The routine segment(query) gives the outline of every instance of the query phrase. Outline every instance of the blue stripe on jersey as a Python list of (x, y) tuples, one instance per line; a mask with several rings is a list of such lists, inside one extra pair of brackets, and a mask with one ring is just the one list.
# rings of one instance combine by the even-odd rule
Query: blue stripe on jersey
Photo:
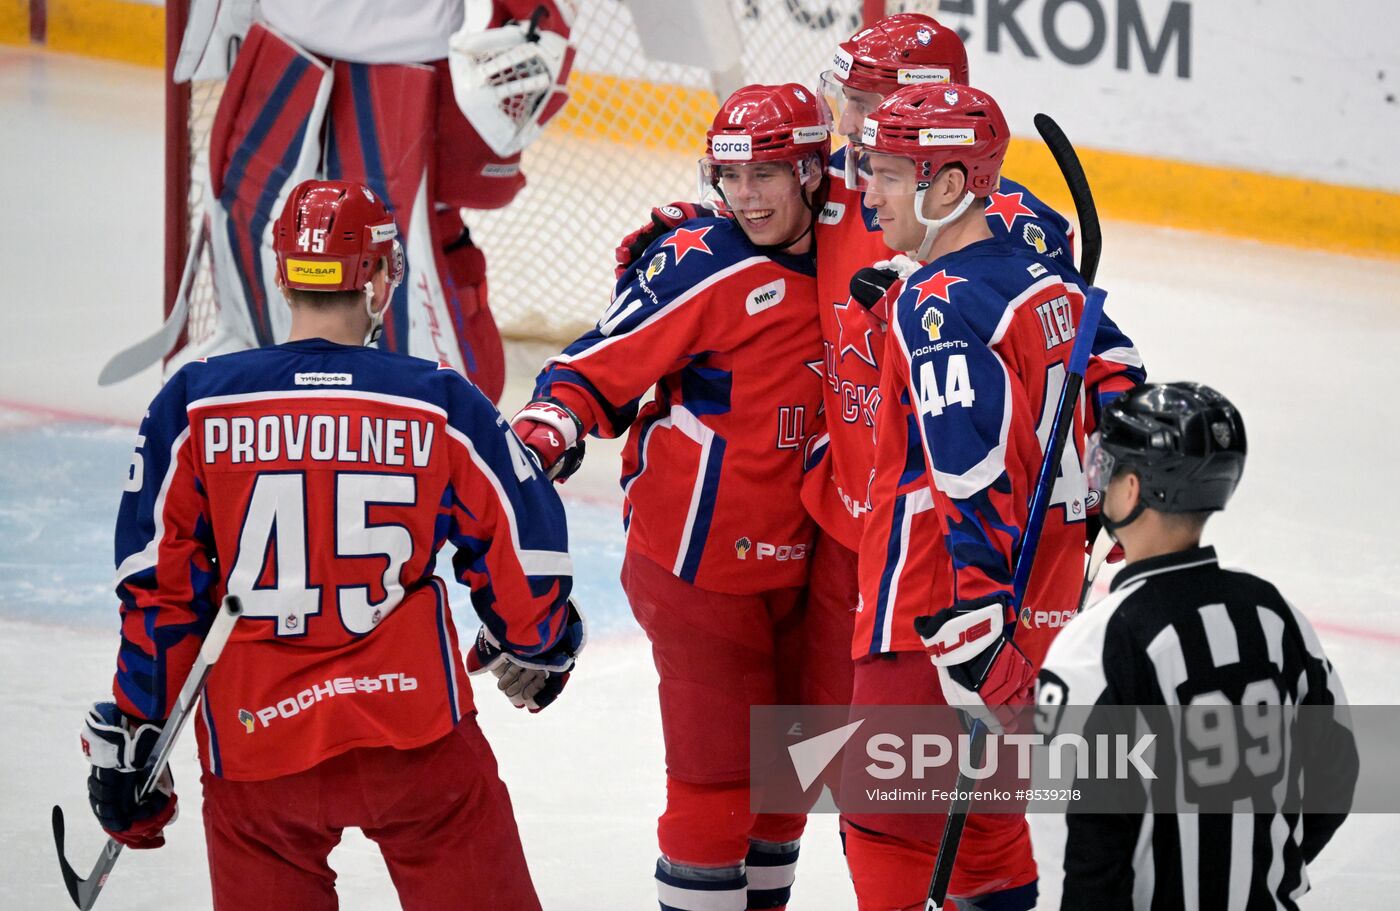
[(697, 511), (690, 532), (689, 541), (680, 576), (683, 581), (693, 583), (698, 571), (713, 517), (716, 497), (726, 446), (723, 438), (716, 436), (711, 439), (707, 460), (702, 467), (701, 492)]
[(890, 604), (891, 589), (895, 583), (897, 573), (901, 562), (900, 558), (907, 545), (903, 537), (904, 518), (908, 507), (906, 497), (896, 496), (887, 543), (885, 560), (879, 583), (872, 638), (868, 646), (867, 654), (878, 654), (884, 650), (883, 633)]
[[(365, 172), (365, 184), (390, 206), (394, 202), (388, 191), (387, 181), (381, 154), (370, 83), (370, 64), (350, 63), (349, 68), (358, 135)], [(393, 340), (400, 350), (405, 350), (410, 328), (408, 314), (408, 290), (411, 286), (409, 264), (405, 261), (405, 278), (394, 291), (387, 318), (390, 322)], [(412, 213), (390, 211), (400, 226), (406, 225)]]
[(731, 409), (733, 376), (731, 371), (725, 370), (692, 362), (680, 372), (681, 398), (686, 408), (697, 416), (727, 414)]
[(1002, 533), (1011, 539), (1010, 553), (1018, 554), (1021, 544), (1022, 529), (1002, 520), (991, 497), (993, 490), (1005, 495), (1010, 495), (1010, 480), (1004, 472), (988, 487), (965, 499), (952, 501), (959, 514), (950, 521), (947, 536), (948, 551), (956, 568), (975, 566), (985, 573), (990, 580), (1010, 586), (1014, 567), (1007, 565), (1005, 556), (992, 545), (993, 534)]
[[(591, 381), (567, 364), (552, 363), (547, 365), (537, 378), (533, 398), (551, 397), (553, 383), (563, 383), (575, 386), (585, 391), (590, 399), (602, 406), (603, 413), (609, 424), (606, 429), (609, 436), (622, 436), (636, 416), (639, 398), (617, 407), (607, 400)], [(570, 354), (575, 346), (571, 344), (563, 353)], [(589, 427), (586, 432), (593, 432)]]
[(460, 720), (459, 701), (457, 690), (457, 679), (454, 672), (451, 643), (448, 632), (445, 605), (447, 600), (441, 584), (436, 582), (433, 586), (435, 601), (435, 607), (440, 648), (444, 668), (450, 713), (454, 728)]
[(216, 776), (222, 776), (222, 765), (218, 734), (212, 713), (207, 699), (201, 699), (201, 706), (204, 720), (209, 739), (209, 757), (211, 773)]
[[(279, 119), (293, 90), (311, 64), (304, 58), (298, 55), (279, 79), (261, 112), (231, 159), (221, 200), (226, 208), (231, 208), (238, 195), (248, 164), (256, 150), (261, 148), (269, 132)], [(260, 298), (253, 288), (264, 288), (261, 257), (254, 255), (252, 259), (253, 275), (249, 276), (241, 269), (237, 270), (259, 346), (272, 345), (271, 325), (259, 319), (255, 302)], [(281, 188), (275, 180), (270, 179), (259, 195), (254, 216), (248, 227), (248, 250), (260, 250), (262, 233), (271, 217), (271, 209)], [(287, 148), (283, 151), (279, 165), (281, 174), (290, 173), (300, 152), (307, 126), (304, 121)], [(241, 264), (244, 260), (239, 237), (231, 219), (228, 225), (230, 246), (234, 261)]]
[(640, 430), (640, 439), (638, 449), (638, 462), (636, 470), (631, 473), (622, 475), (620, 485), (625, 495), (633, 482), (643, 474), (647, 466), (647, 448), (650, 436), (659, 422), (665, 416), (660, 413), (655, 413), (646, 419)]

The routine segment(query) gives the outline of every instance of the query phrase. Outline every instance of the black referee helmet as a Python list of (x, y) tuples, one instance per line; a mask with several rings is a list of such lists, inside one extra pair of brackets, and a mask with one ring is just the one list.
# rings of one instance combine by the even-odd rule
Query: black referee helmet
[(1130, 470), (1139, 477), (1142, 487), (1142, 505), (1166, 513), (1208, 512), (1222, 510), (1234, 491), (1242, 475), (1247, 448), (1245, 429), (1240, 413), (1230, 401), (1210, 387), (1195, 382), (1143, 383), (1116, 399), (1104, 409), (1090, 468), (1105, 486), (1117, 471)]

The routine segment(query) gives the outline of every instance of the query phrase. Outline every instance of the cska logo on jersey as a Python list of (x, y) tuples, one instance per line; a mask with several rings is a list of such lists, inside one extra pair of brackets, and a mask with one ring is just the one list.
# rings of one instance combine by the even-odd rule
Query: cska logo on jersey
[(986, 214), (989, 219), (994, 216), (1001, 218), (1006, 229), (1011, 230), (1017, 218), (1022, 216), (1034, 217), (1036, 213), (1022, 202), (1024, 194), (1020, 192), (1005, 194), (998, 192), (993, 192), (986, 208)]
[(713, 226), (707, 226), (697, 229), (679, 228), (674, 231), (672, 235), (662, 242), (661, 246), (672, 248), (678, 266), (690, 251), (698, 251), (708, 255), (713, 254), (704, 239)]
[(944, 315), (936, 308), (932, 307), (924, 313), (921, 319), (921, 326), (927, 331), (930, 341), (937, 341), (940, 336), (940, 331), (944, 321)]

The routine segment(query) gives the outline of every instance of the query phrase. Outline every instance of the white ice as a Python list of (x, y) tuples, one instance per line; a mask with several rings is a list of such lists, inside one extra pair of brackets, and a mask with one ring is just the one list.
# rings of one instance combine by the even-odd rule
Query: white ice
[[(114, 351), (153, 330), (161, 318), (161, 80), (155, 71), (9, 48), (0, 50), (0, 161), (5, 203), (0, 223), (0, 281), (4, 296), (0, 360), (0, 720), (9, 732), (0, 751), (0, 907), (67, 908), (49, 830), (49, 806), (60, 802), (69, 814), (69, 856), (85, 869), (102, 844), (87, 811), (77, 731), (83, 709), (109, 689), (116, 643), (116, 609), (110, 593), (110, 528), (135, 424), (159, 382), (155, 369), (114, 388), (96, 387), (97, 370)], [(1272, 579), (1316, 624), (1354, 703), (1394, 703), (1400, 654), (1400, 563), (1390, 527), (1400, 509), (1393, 461), (1400, 446), (1395, 393), (1400, 377), (1400, 265), (1110, 222), (1099, 283), (1110, 290), (1110, 312), (1137, 341), (1155, 378), (1209, 381), (1240, 404), (1249, 427), (1251, 454), (1243, 486), (1227, 514), (1211, 523), (1210, 537), (1226, 559)], [(560, 704), (537, 717), (516, 712), (486, 689), (478, 694), (482, 720), (511, 791), (534, 877), (546, 908), (655, 908), (651, 873), (664, 783), (654, 674), (644, 638), (632, 622), (615, 579), (621, 555), (616, 446), (592, 446), (585, 472), (565, 487), (584, 603), (598, 631)], [(184, 811), (164, 850), (124, 855), (100, 901), (104, 909), (209, 906), (192, 737), (174, 761)], [(1391, 908), (1400, 883), (1394, 860), (1400, 825), (1395, 816), (1356, 814), (1311, 870), (1315, 888), (1304, 907)], [(831, 816), (810, 823), (792, 908), (843, 909), (855, 907)], [(394, 907), (392, 886), (372, 845), (353, 832), (332, 856), (346, 909)], [(518, 406), (543, 351), (516, 348), (504, 407)], [(1053, 840), (1041, 838), (1042, 908), (1058, 905), (1057, 858)]]

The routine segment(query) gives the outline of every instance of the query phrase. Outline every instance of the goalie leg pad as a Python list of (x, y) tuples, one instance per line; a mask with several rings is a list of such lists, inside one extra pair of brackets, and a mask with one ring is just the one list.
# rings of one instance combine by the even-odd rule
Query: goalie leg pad
[(466, 375), (493, 402), (499, 401), (505, 382), (505, 356), (500, 332), (489, 306), (485, 255), (472, 241), (455, 208), (449, 208), (436, 214), (433, 220), (434, 239), (440, 252), (443, 300), (460, 348)]
[(421, 280), (420, 272), (437, 268), (430, 258), (415, 255), (414, 231), (418, 229), (411, 217), (423, 186), (432, 126), (434, 79), (432, 67), (416, 65), (350, 63), (338, 60), (334, 65), (338, 89), (332, 94), (325, 164), (326, 178), (363, 182), (385, 201), (399, 228), (407, 257), (405, 278), (395, 292), (385, 317), (381, 347), (393, 351), (430, 356), (410, 350), (412, 327), (411, 288)]
[(262, 347), (285, 338), (288, 313), (274, 283), (275, 263), (270, 241), (271, 225), (291, 187), (314, 175), (320, 151), (319, 135), (333, 78), (328, 66), (261, 25), (253, 25), (227, 82), (210, 135), (211, 243), (221, 320), (247, 320), (248, 340)]

